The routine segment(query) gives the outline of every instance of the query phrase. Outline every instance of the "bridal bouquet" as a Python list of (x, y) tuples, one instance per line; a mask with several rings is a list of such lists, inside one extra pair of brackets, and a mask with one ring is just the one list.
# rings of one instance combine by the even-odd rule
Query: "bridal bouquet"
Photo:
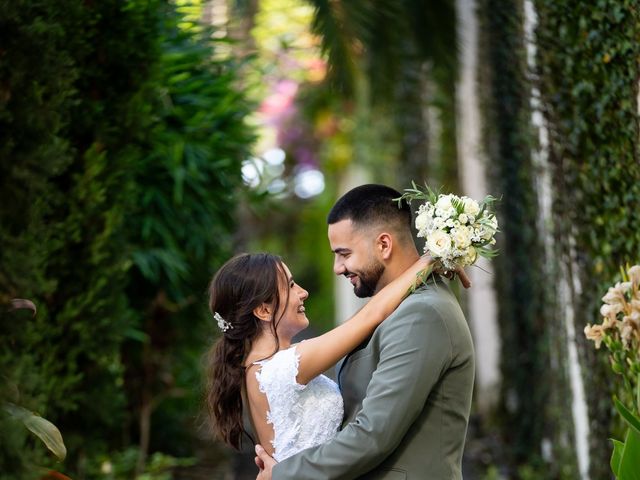
[(407, 190), (397, 201), (405, 200), (409, 202), (418, 201), (422, 202), (416, 212), (415, 225), (418, 232), (417, 236), (426, 239), (424, 250), (440, 263), (446, 271), (474, 264), (479, 257), (491, 258), (497, 255), (497, 250), (491, 247), (496, 244), (495, 235), (498, 231), (498, 224), (493, 206), (496, 199), (489, 195), (480, 203), (468, 197), (449, 194), (437, 194), (427, 186), (422, 191), (413, 182), (413, 188)]

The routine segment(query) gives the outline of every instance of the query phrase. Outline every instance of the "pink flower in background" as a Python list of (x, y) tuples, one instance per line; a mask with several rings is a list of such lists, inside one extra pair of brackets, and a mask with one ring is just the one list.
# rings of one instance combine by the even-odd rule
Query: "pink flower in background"
[(265, 98), (260, 106), (259, 110), (264, 116), (267, 124), (277, 125), (281, 124), (289, 118), (295, 113), (295, 109), (294, 100), (298, 90), (298, 84), (294, 81), (289, 79), (285, 79), (277, 82), (273, 93)]

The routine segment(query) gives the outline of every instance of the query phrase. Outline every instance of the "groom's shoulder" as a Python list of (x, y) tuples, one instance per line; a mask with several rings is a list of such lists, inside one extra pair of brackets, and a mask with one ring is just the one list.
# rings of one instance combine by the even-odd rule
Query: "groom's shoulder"
[(430, 279), (427, 283), (418, 288), (403, 301), (389, 319), (389, 321), (383, 322), (382, 326), (391, 326), (392, 323), (399, 323), (404, 319), (410, 319), (428, 322), (436, 321), (439, 319), (445, 319), (450, 320), (458, 317), (464, 320), (464, 316), (456, 297), (447, 285), (442, 279), (438, 278), (437, 280)]
[(424, 284), (419, 287), (404, 300), (401, 304), (402, 307), (415, 307), (445, 304), (453, 301), (457, 303), (457, 301), (451, 290), (442, 278), (438, 277), (438, 278), (431, 277)]

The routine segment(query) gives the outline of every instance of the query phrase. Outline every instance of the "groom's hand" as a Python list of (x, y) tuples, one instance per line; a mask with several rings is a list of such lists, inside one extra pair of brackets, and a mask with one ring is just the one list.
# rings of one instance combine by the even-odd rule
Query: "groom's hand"
[(255, 448), (256, 455), (255, 460), (256, 464), (260, 470), (256, 480), (271, 480), (272, 476), (272, 471), (273, 467), (277, 462), (266, 452), (262, 446), (258, 444)]

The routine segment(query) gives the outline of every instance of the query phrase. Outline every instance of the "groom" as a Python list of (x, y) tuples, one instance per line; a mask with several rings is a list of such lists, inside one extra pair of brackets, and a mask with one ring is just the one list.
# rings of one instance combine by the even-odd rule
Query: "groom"
[[(348, 355), (338, 367), (338, 380), (344, 401), (345, 415), (342, 429), (331, 442), (305, 450), (277, 464), (259, 445), (255, 462), (262, 467), (257, 479), (376, 479), (441, 480), (462, 479), (461, 462), (470, 410), (474, 376), (474, 353), (470, 332), (458, 302), (440, 276), (434, 275), (426, 284), (404, 300), (395, 312), (379, 326), (370, 339)], [(335, 256), (334, 272), (350, 279), (357, 297), (368, 297), (373, 295), (412, 264), (419, 256), (411, 234), (411, 211), (405, 202), (400, 209), (393, 200), (401, 195), (395, 189), (380, 185), (363, 185), (350, 191), (338, 200), (328, 215), (328, 237)]]

